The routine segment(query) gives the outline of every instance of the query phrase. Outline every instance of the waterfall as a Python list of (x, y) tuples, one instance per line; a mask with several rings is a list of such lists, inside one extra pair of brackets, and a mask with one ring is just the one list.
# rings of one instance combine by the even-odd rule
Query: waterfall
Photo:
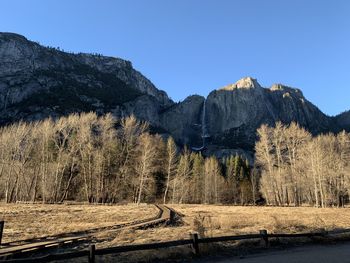
[(211, 136), (209, 135), (207, 130), (206, 115), (206, 98), (203, 103), (202, 116), (202, 121), (201, 125), (202, 131), (202, 148), (206, 147), (205, 146), (205, 139)]
[(192, 147), (192, 149), (196, 151), (200, 151), (204, 150), (206, 142), (206, 138), (209, 138), (210, 136), (207, 130), (206, 115), (206, 98), (203, 103), (201, 119), (201, 128), (202, 146), (200, 147)]
[[(202, 114), (202, 120), (201, 124), (202, 132), (202, 138), (205, 138), (207, 135), (206, 119), (206, 98), (203, 103)], [(204, 146), (204, 143), (203, 144)]]

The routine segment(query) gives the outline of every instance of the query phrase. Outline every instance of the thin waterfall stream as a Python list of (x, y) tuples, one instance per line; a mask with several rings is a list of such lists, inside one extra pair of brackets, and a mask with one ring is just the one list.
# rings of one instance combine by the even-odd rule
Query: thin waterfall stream
[(206, 99), (205, 99), (203, 104), (202, 115), (202, 124), (201, 122), (202, 130), (203, 146), (205, 146), (205, 138), (207, 138), (211, 136), (209, 135), (207, 130), (206, 115)]
[(193, 147), (193, 150), (198, 151), (200, 151), (204, 149), (206, 145), (206, 138), (209, 138), (210, 136), (207, 130), (206, 115), (206, 98), (203, 103), (202, 111), (201, 128), (202, 146), (200, 147)]

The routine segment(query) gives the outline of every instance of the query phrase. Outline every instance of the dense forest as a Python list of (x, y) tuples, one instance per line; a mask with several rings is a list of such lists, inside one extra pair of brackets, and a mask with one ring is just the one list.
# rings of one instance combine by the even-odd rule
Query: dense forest
[(110, 114), (98, 116), (94, 113), (87, 113), (29, 123), (21, 122), (0, 128), (0, 199), (10, 203), (19, 201), (53, 203), (58, 203), (68, 200), (85, 201), (93, 203), (120, 202), (133, 202), (196, 203), (215, 204), (220, 203), (245, 205), (265, 202), (270, 205), (288, 205), (297, 206), (305, 204), (320, 206), (340, 206), (347, 202), (350, 179), (349, 167), (350, 155), (350, 135), (344, 132), (337, 135), (330, 134), (314, 137), (294, 123), (288, 126), (277, 123), (274, 128), (263, 125), (258, 131), (259, 139), (256, 145), (256, 161), (254, 166), (240, 156), (231, 156), (220, 160), (214, 157), (203, 157), (201, 153), (191, 152), (186, 146), (181, 150), (170, 136), (166, 138), (156, 134), (151, 134), (147, 123), (138, 120), (133, 116), (117, 120)]

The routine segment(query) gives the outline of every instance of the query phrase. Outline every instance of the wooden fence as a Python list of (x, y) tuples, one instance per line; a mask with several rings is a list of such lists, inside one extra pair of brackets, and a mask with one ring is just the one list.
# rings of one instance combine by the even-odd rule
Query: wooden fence
[(0, 247), (2, 243), (2, 238), (4, 226), (4, 221), (0, 221)]
[(46, 256), (33, 258), (5, 260), (0, 261), (0, 263), (10, 263), (31, 262), (35, 263), (48, 262), (55, 260), (64, 260), (76, 258), (86, 257), (89, 263), (95, 263), (95, 256), (104, 255), (115, 254), (123, 252), (139, 251), (146, 250), (166, 248), (186, 245), (190, 245), (195, 256), (200, 255), (200, 244), (207, 243), (231, 241), (244, 240), (259, 239), (264, 242), (265, 247), (269, 247), (269, 238), (298, 238), (305, 237), (309, 238), (316, 237), (325, 237), (329, 235), (350, 233), (350, 229), (340, 229), (342, 230), (316, 232), (310, 233), (282, 234), (270, 234), (265, 230), (260, 230), (260, 232), (256, 234), (239, 235), (203, 238), (199, 238), (198, 233), (191, 233), (189, 239), (178, 240), (161, 242), (157, 243), (143, 244), (120, 246), (101, 249), (96, 249), (95, 245), (90, 245), (89, 249), (81, 251), (57, 254), (51, 254)]

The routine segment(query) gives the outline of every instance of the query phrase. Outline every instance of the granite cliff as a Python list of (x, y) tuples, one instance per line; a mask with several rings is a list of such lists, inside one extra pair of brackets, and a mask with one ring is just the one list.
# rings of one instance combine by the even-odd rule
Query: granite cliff
[[(148, 111), (160, 110), (173, 104), (164, 91), (160, 91), (146, 78), (132, 67), (131, 62), (117, 58), (80, 53), (76, 54), (67, 53), (54, 48), (43, 47), (37, 43), (28, 40), (23, 36), (11, 33), (0, 33), (0, 123), (4, 124), (22, 119), (31, 120), (40, 119), (50, 116), (54, 117), (73, 112), (89, 111), (93, 110), (98, 112), (115, 111), (117, 115), (131, 114), (135, 108), (149, 106)], [(145, 112), (145, 117), (149, 117), (154, 115)]]
[(266, 88), (261, 87), (257, 80), (250, 77), (243, 78), (235, 83), (213, 91), (206, 97), (193, 95), (178, 103), (174, 103), (165, 92), (158, 89), (144, 76), (132, 67), (131, 62), (121, 59), (99, 55), (67, 53), (55, 48), (44, 47), (17, 34), (9, 33), (0, 33), (0, 124), (4, 125), (18, 120), (38, 120), (49, 116), (56, 117), (74, 112), (95, 111), (100, 114), (111, 112), (118, 117), (134, 114), (139, 118), (150, 122), (153, 131), (172, 135), (180, 145), (186, 144), (196, 150), (200, 150), (207, 154), (215, 154), (220, 156), (236, 152), (243, 153), (252, 152), (256, 135), (256, 130), (263, 122), (272, 125), (278, 120), (284, 123), (297, 122), (314, 134), (350, 129), (350, 113), (346, 112), (335, 117), (330, 117), (324, 114), (314, 105), (305, 98), (300, 90), (279, 84)]

